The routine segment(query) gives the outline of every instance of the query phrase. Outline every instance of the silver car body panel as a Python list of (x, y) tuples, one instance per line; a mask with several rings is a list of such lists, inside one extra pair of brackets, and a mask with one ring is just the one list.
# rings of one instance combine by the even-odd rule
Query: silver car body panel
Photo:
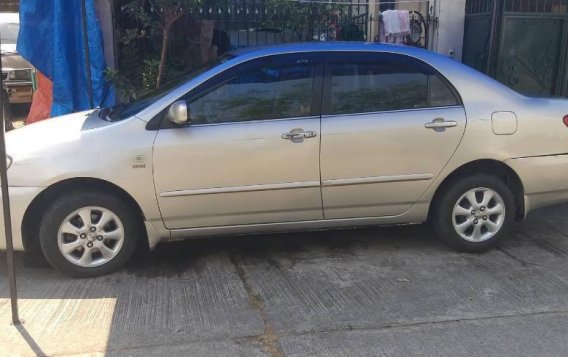
[[(145, 130), (146, 123), (134, 118), (103, 127), (86, 130), (81, 130), (89, 112), (82, 112), (38, 122), (7, 133), (7, 149), (14, 161), (8, 171), (8, 182), (11, 188), (22, 187), (31, 187), (38, 188), (37, 195), (50, 186), (70, 179), (83, 178), (94, 178), (111, 183), (127, 192), (139, 205), (147, 221), (160, 227), (161, 217), (154, 190), (152, 159), (152, 146), (157, 132)], [(166, 230), (157, 228), (160, 238), (166, 238), (170, 235)], [(19, 225), (14, 225), (14, 230), (20, 230), (23, 217), (19, 217)], [(23, 247), (22, 241), (16, 238), (15, 247)], [(11, 208), (15, 205), (15, 198), (11, 198)], [(0, 238), (0, 249), (5, 241)], [(14, 222), (16, 213), (12, 212)], [(21, 233), (14, 236), (21, 237)]]
[[(325, 217), (329, 219), (344, 218), (393, 216), (401, 214), (406, 211), (418, 200), (451, 157), (459, 144), (466, 126), (466, 120), (463, 107), (448, 107), (374, 113), (322, 117), (321, 164), (322, 195)], [(437, 118), (456, 122), (457, 126), (441, 131), (434, 131), (423, 126)]]
[[(526, 213), (535, 208), (568, 201), (568, 130), (561, 118), (568, 113), (568, 102), (564, 100), (527, 98), (474, 70), (443, 56), (419, 49), (392, 45), (325, 43), (277, 46), (244, 53), (200, 75), (167, 94), (133, 117), (110, 125), (81, 129), (88, 113), (79, 113), (30, 125), (7, 134), (7, 153), (14, 159), (8, 173), (11, 190), (30, 188), (23, 197), (15, 194), (12, 200), (14, 230), (20, 230), (25, 209), (44, 189), (63, 181), (78, 178), (94, 178), (106, 181), (124, 189), (139, 205), (144, 215), (151, 247), (163, 240), (197, 236), (243, 234), (386, 224), (418, 223), (426, 220), (431, 200), (442, 182), (459, 167), (478, 160), (492, 160), (506, 164), (518, 174), (524, 186)], [(238, 64), (260, 57), (279, 54), (317, 51), (380, 52), (397, 53), (427, 62), (441, 73), (457, 89), (464, 106), (354, 115), (358, 125), (345, 125), (346, 116), (317, 117), (197, 126), (147, 131), (146, 124), (176, 100), (211, 77)], [(295, 128), (313, 131), (318, 135), (298, 143), (282, 140), (281, 135)], [(439, 133), (423, 126), (438, 116), (456, 121), (456, 126)], [(390, 128), (392, 118), (404, 119), (405, 124)], [(15, 247), (23, 249), (21, 234), (15, 233)], [(498, 113), (514, 113), (517, 127), (513, 129), (512, 116)]]
[[(154, 147), (155, 184), (161, 211), (167, 228), (175, 229), (214, 226), (322, 219), (319, 161), (320, 149), (320, 117), (285, 119), (233, 123), (220, 125), (199, 125), (159, 131)], [(295, 128), (316, 132), (318, 136), (298, 142), (283, 139), (281, 135)]]

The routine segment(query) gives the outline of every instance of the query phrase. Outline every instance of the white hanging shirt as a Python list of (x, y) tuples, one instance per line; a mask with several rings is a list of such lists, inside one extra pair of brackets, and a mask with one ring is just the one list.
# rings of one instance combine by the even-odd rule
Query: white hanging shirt
[(406, 35), (410, 34), (410, 16), (408, 10), (389, 10), (382, 12), (382, 19), (384, 24), (385, 36), (398, 35)]

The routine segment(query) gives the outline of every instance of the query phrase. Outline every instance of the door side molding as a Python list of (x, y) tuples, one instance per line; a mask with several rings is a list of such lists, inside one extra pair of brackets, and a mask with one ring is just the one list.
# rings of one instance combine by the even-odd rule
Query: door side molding
[(416, 181), (421, 181), (433, 179), (434, 175), (429, 173), (425, 173), (423, 174), (391, 175), (387, 176), (367, 177), (360, 178), (340, 179), (334, 179), (326, 180), (322, 181), (322, 187), (344, 186), (364, 184), (385, 183), (395, 182)]
[(312, 188), (321, 186), (319, 181), (307, 181), (305, 182), (297, 182), (273, 184), (248, 185), (244, 186), (223, 187), (198, 189), (181, 190), (164, 192), (160, 193), (160, 197), (175, 197), (197, 195), (217, 194), (226, 193), (252, 192), (257, 191), (282, 190), (291, 189)]

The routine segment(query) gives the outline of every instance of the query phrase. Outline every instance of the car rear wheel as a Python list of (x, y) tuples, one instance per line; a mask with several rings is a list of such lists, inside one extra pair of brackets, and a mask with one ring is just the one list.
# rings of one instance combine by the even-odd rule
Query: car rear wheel
[(497, 243), (501, 238), (507, 234), (513, 223), (516, 209), (512, 192), (506, 184), (498, 178), (487, 174), (476, 174), (471, 176), (458, 179), (449, 183), (446, 190), (441, 193), (441, 197), (436, 203), (434, 207), (432, 223), (437, 234), (449, 244), (461, 251), (476, 252), (485, 251)]
[(116, 196), (100, 193), (75, 193), (66, 195), (56, 200), (47, 210), (42, 220), (40, 228), (40, 244), (45, 257), (52, 266), (67, 274), (78, 277), (90, 277), (103, 275), (113, 272), (122, 267), (135, 251), (138, 234), (137, 218), (132, 209)]

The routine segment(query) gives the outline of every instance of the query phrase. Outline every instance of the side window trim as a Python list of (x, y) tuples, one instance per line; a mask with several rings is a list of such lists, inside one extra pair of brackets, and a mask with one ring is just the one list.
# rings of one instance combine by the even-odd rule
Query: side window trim
[(295, 121), (309, 119), (317, 119), (321, 117), (318, 115), (306, 115), (306, 116), (286, 118), (268, 119), (263, 119), (244, 121), (230, 122), (208, 123), (192, 124), (185, 127), (206, 127), (213, 126), (236, 125), (248, 125), (258, 123), (267, 122), (290, 121)]
[[(417, 58), (408, 55), (388, 52), (361, 52), (356, 51), (352, 52), (327, 52), (323, 54), (324, 67), (323, 76), (322, 105), (321, 112), (322, 116), (352, 115), (361, 114), (384, 113), (392, 112), (411, 111), (442, 108), (448, 108), (463, 107), (463, 102), (459, 93), (447, 78), (429, 64)], [(372, 111), (364, 111), (355, 113), (343, 114), (335, 114), (331, 113), (331, 96), (332, 98), (331, 85), (332, 81), (331, 74), (331, 63), (338, 62), (343, 62), (351, 56), (364, 56), (365, 54), (370, 55), (396, 56), (405, 57), (410, 61), (418, 64), (421, 69), (426, 69), (431, 72), (449, 89), (457, 104), (452, 105), (436, 106), (430, 106), (423, 108), (412, 108), (392, 110)], [(430, 80), (428, 80), (428, 103), (430, 104), (430, 98), (431, 94), (430, 89)], [(344, 58), (344, 61), (337, 61), (337, 57)]]
[(372, 111), (362, 112), (343, 114), (322, 114), (326, 118), (343, 117), (356, 116), (375, 115), (379, 114), (400, 113), (422, 111), (439, 110), (443, 110), (447, 109), (449, 110), (459, 108), (463, 108), (463, 105), (453, 105), (449, 106), (436, 106), (425, 108), (420, 108), (402, 109), (394, 110)]

